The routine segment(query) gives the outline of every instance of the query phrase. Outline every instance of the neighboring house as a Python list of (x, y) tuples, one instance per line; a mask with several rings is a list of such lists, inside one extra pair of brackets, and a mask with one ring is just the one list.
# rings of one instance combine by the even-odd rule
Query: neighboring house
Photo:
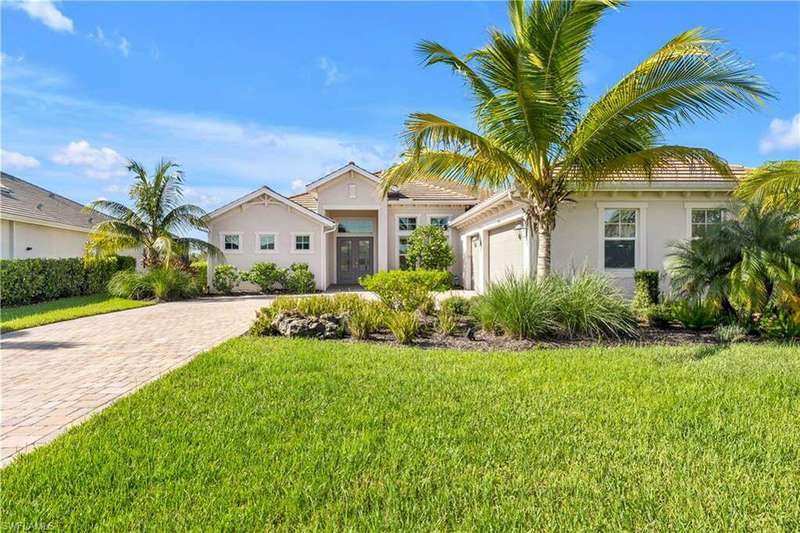
[[(379, 193), (379, 175), (351, 163), (307, 185), (305, 193), (286, 198), (265, 186), (209, 214), (209, 239), (224, 252), (226, 261), (245, 271), (258, 261), (272, 262), (285, 267), (296, 262), (308, 263), (319, 288), (355, 284), (361, 275), (404, 267), (407, 237), (417, 225), (436, 224), (445, 227), (457, 259), (453, 269), (462, 286), (480, 291), (508, 274), (535, 273), (537, 239), (527, 231), (519, 201), (508, 191), (486, 198), (449, 183), (412, 182), (394, 189), (386, 198)], [(735, 182), (721, 178), (709, 168), (677, 164), (656, 173), (652, 180), (629, 175), (589, 192), (576, 192), (573, 201), (562, 204), (552, 246), (553, 270), (565, 272), (587, 268), (604, 272), (615, 278), (628, 293), (632, 290), (634, 270), (646, 269), (664, 270), (669, 242), (694, 236), (719, 220)], [(733, 171), (739, 177), (748, 169), (734, 164)]]
[(2, 227), (0, 238), (1, 258), (7, 259), (82, 257), (89, 233), (93, 225), (104, 218), (98, 214), (87, 214), (82, 212), (83, 205), (9, 174), (2, 173), (0, 181), (0, 223)]

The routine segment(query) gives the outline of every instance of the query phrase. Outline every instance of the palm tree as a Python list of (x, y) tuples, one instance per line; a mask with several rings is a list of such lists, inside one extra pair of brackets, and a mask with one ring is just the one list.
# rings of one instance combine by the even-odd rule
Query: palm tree
[(510, 188), (524, 209), (528, 225), (538, 236), (537, 274), (542, 278), (550, 273), (551, 236), (559, 207), (578, 188), (589, 188), (603, 180), (631, 173), (652, 175), (653, 170), (669, 162), (705, 163), (724, 176), (732, 176), (725, 161), (707, 149), (662, 144), (664, 135), (669, 129), (740, 107), (755, 108), (771, 96), (764, 81), (750, 72), (750, 67), (699, 27), (676, 36), (638, 65), (598, 99), (586, 107), (580, 72), (596, 25), (606, 10), (620, 5), (619, 0), (511, 2), (507, 3), (512, 33), (491, 29), (487, 45), (461, 57), (436, 42), (424, 41), (418, 46), (427, 65), (444, 64), (464, 79), (474, 98), (475, 131), (430, 113), (411, 113), (405, 124), (406, 149), (400, 162), (384, 173), (383, 192), (403, 182), (421, 179), (442, 179), (492, 190)]
[(723, 221), (719, 227), (708, 232), (704, 237), (674, 244), (668, 268), (674, 287), (687, 296), (710, 298), (729, 310), (735, 309), (746, 315), (761, 313), (770, 306), (788, 311), (800, 318), (800, 227), (797, 222), (800, 217), (796, 211), (776, 209), (765, 211), (758, 205), (751, 204), (738, 209), (738, 218)]
[(142, 248), (145, 268), (171, 265), (175, 258), (186, 256), (192, 248), (214, 255), (220, 253), (216, 247), (205, 241), (183, 235), (192, 230), (206, 230), (206, 211), (195, 205), (181, 203), (183, 196), (183, 174), (176, 163), (166, 160), (159, 162), (151, 178), (138, 161), (130, 160), (126, 168), (135, 175), (129, 194), (133, 208), (118, 202), (98, 199), (87, 206), (86, 211), (98, 212), (111, 218), (97, 223), (90, 233), (87, 251), (90, 255), (102, 255), (111, 254), (127, 248)]
[(783, 161), (771, 161), (759, 167), (748, 174), (737, 187), (736, 196), (743, 200), (759, 204), (766, 210), (776, 208), (800, 210), (800, 160), (785, 160)]

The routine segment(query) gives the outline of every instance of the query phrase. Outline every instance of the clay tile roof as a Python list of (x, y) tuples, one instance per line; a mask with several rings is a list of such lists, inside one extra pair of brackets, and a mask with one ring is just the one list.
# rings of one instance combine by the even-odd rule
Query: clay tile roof
[(0, 216), (7, 217), (22, 217), (47, 223), (54, 223), (90, 229), (98, 222), (108, 218), (98, 213), (88, 214), (82, 212), (83, 205), (26, 181), (2, 172), (0, 179)]
[[(679, 162), (675, 162), (659, 168), (653, 172), (652, 181), (688, 181), (692, 182), (703, 181), (731, 181), (721, 176), (708, 165), (699, 163), (693, 164)], [(742, 179), (751, 169), (743, 165), (735, 164), (729, 164), (730, 167), (736, 180)], [(640, 175), (627, 173), (619, 175), (618, 181), (639, 181), (648, 179), (644, 174)]]

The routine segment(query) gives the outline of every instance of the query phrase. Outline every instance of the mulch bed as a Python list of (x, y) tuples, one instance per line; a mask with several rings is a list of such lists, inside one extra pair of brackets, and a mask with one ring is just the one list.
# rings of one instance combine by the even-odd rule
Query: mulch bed
[[(431, 323), (422, 328), (419, 335), (410, 346), (429, 349), (450, 349), (464, 351), (525, 351), (535, 349), (549, 349), (605, 346), (609, 347), (622, 346), (677, 346), (691, 344), (719, 345), (712, 331), (694, 331), (677, 327), (669, 328), (640, 327), (638, 337), (618, 339), (568, 338), (553, 338), (537, 340), (516, 339), (502, 335), (498, 335), (475, 328), (472, 339), (468, 338), (468, 327), (463, 324), (452, 335), (446, 336), (434, 331)], [(401, 346), (387, 329), (371, 335), (368, 341), (359, 341), (350, 337), (337, 342), (365, 342)], [(747, 342), (764, 342), (756, 336), (747, 338)]]

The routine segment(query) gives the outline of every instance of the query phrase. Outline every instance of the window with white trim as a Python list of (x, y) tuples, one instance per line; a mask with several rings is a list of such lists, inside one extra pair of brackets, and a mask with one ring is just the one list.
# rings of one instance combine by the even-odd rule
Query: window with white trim
[(417, 226), (417, 217), (413, 216), (404, 216), (398, 218), (398, 231), (406, 231), (410, 232), (415, 230)]
[(604, 269), (634, 269), (636, 265), (637, 242), (638, 232), (638, 216), (639, 210), (634, 208), (605, 208), (603, 217), (604, 227)]
[(311, 251), (311, 234), (296, 234), (294, 237), (294, 250), (298, 252), (307, 252)]
[(356, 184), (354, 183), (349, 183), (348, 186), (348, 195), (350, 199), (354, 199), (357, 198), (357, 193)]
[(264, 252), (271, 252), (276, 251), (276, 234), (272, 233), (259, 233), (258, 236), (258, 250)]
[(711, 230), (720, 226), (724, 215), (724, 208), (691, 208), (691, 238), (697, 238), (705, 236)]
[(408, 244), (409, 238), (405, 236), (401, 236), (398, 240), (398, 254), (399, 266), (401, 270), (406, 270), (409, 266), (407, 258), (407, 254)]
[(241, 247), (241, 235), (237, 233), (222, 234), (223, 251), (240, 251)]
[(430, 225), (439, 227), (444, 230), (448, 229), (449, 220), (450, 216), (430, 216)]

